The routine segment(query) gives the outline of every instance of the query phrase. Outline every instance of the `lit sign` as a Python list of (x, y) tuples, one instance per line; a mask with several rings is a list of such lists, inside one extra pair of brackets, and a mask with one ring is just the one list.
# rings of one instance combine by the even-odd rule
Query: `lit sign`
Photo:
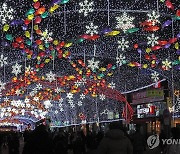
[(164, 100), (164, 93), (162, 89), (156, 89), (152, 90), (149, 90), (145, 91), (132, 94), (132, 104), (141, 104), (146, 103), (155, 102), (159, 101)]
[(166, 105), (165, 104), (164, 102), (157, 102), (153, 103), (145, 104), (137, 105), (136, 115), (137, 113), (137, 118), (141, 118), (152, 117), (156, 117), (160, 116), (160, 115), (163, 111), (164, 110)]

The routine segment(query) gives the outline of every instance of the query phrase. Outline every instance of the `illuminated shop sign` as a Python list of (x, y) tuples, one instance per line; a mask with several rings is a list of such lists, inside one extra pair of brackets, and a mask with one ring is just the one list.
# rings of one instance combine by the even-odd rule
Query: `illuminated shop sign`
[(159, 117), (163, 112), (163, 111), (165, 108), (166, 103), (164, 102), (157, 102), (153, 103), (143, 104), (137, 105), (136, 110), (137, 118), (141, 118), (152, 117)]
[(147, 90), (145, 91), (132, 94), (132, 104), (140, 104), (152, 102), (155, 102), (164, 100), (164, 91), (161, 89), (155, 89), (153, 90)]

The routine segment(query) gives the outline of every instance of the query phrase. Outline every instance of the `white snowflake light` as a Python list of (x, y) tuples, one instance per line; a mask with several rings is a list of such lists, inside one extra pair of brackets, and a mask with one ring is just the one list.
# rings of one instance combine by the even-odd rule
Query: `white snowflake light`
[(2, 24), (4, 24), (9, 20), (13, 20), (13, 14), (14, 10), (12, 8), (8, 8), (6, 3), (3, 3), (3, 4), (0, 9), (0, 20)]
[(52, 105), (50, 101), (51, 100), (48, 100), (44, 101), (45, 108), (47, 109), (51, 107)]
[(129, 41), (127, 41), (123, 38), (122, 37), (121, 41), (118, 41), (118, 48), (122, 50), (123, 51), (128, 48), (129, 48)]
[(71, 93), (67, 93), (67, 96), (66, 96), (68, 99), (72, 99), (73, 98), (73, 94)]
[(99, 68), (99, 61), (95, 61), (93, 57), (91, 60), (88, 60), (88, 66), (93, 72), (94, 70)]
[(43, 89), (42, 88), (42, 85), (40, 83), (36, 85), (36, 89), (39, 90)]
[(153, 34), (150, 35), (152, 36), (148, 36), (147, 39), (148, 40), (147, 44), (153, 46), (159, 43), (158, 42), (159, 37), (158, 37)]
[(41, 40), (42, 40), (46, 43), (47, 43), (53, 40), (52, 35), (53, 33), (52, 32), (48, 32), (47, 28), (42, 34)]
[(102, 101), (106, 99), (106, 96), (104, 94), (100, 94), (99, 97), (101, 101), (102, 99)]
[(32, 97), (37, 93), (37, 90), (35, 89), (28, 94)]
[(60, 109), (63, 105), (62, 103), (59, 103), (59, 104)]
[(88, 2), (88, 0), (83, 1), (85, 2), (80, 2), (79, 4), (80, 6), (79, 13), (84, 13), (84, 16), (87, 16), (89, 12), (93, 12), (93, 4), (94, 6), (93, 2)]
[(153, 27), (156, 23), (160, 23), (159, 18), (160, 17), (159, 13), (155, 12), (157, 11), (151, 11), (153, 12), (149, 12), (147, 15), (148, 17), (148, 21), (151, 22), (152, 22)]
[(19, 89), (18, 88), (15, 92), (15, 93), (18, 97), (21, 93), (21, 90)]
[(60, 93), (61, 92), (61, 88), (57, 87), (55, 90), (56, 93)]
[(82, 104), (82, 101), (78, 101), (77, 105), (80, 106), (82, 106), (83, 102)]
[(0, 66), (2, 67), (7, 64), (7, 57), (4, 57), (3, 53), (2, 55), (1, 53), (0, 60)]
[(62, 112), (65, 110), (62, 108), (59, 109), (61, 113)]
[(117, 24), (116, 28), (121, 29), (125, 32), (127, 30), (131, 28), (134, 28), (136, 26), (133, 24), (133, 20), (136, 18), (128, 16), (126, 12), (124, 12), (122, 16), (118, 17), (116, 17), (117, 23)]
[(81, 83), (80, 81), (75, 81), (74, 85), (78, 87), (82, 84)]
[(37, 102), (39, 101), (39, 97), (34, 97), (33, 100)]
[(63, 103), (63, 98), (60, 98), (59, 101), (59, 103)]
[(28, 73), (29, 73), (34, 70), (33, 69), (30, 65), (27, 67), (25, 67), (25, 72)]
[(115, 87), (116, 87), (114, 82), (112, 82), (109, 84), (111, 89), (115, 89)]
[(168, 70), (173, 67), (170, 65), (173, 63), (167, 59), (164, 61), (162, 61), (162, 67), (164, 70)]
[(99, 27), (97, 25), (96, 27), (93, 23), (89, 23), (91, 24), (87, 26), (86, 27), (87, 31), (86, 29), (86, 34), (90, 34), (92, 37), (94, 34), (98, 34), (97, 28)]
[(80, 96), (81, 101), (82, 100), (85, 99), (85, 95), (82, 93)]
[(16, 77), (20, 72), (21, 74), (21, 69), (22, 65), (19, 65), (16, 61), (16, 64), (12, 66), (12, 70), (13, 68), (12, 73), (15, 74)]
[(159, 74), (157, 72), (153, 72), (152, 74), (151, 72), (151, 79), (155, 82), (157, 82), (159, 79)]
[(126, 57), (124, 56), (122, 55), (124, 54), (120, 54), (117, 58), (116, 56), (116, 63), (117, 65), (122, 66), (124, 63), (125, 65), (126, 60), (125, 62)]
[(87, 82), (85, 78), (82, 78), (80, 81), (82, 85), (85, 85)]
[(6, 96), (4, 99), (4, 102), (8, 102), (9, 100), (8, 96), (7, 98)]
[(47, 81), (52, 82), (56, 79), (55, 78), (56, 75), (52, 73), (52, 71), (49, 72), (51, 73), (46, 73), (46, 77), (47, 75), (46, 80), (49, 80)]
[(5, 85), (7, 85), (1, 81), (0, 82), (0, 92), (5, 89)]
[(55, 114), (58, 114), (58, 112), (59, 111), (55, 110)]
[(72, 99), (68, 99), (68, 104), (73, 104), (73, 100)]
[(75, 104), (73, 103), (71, 103), (70, 106), (71, 108), (75, 108)]

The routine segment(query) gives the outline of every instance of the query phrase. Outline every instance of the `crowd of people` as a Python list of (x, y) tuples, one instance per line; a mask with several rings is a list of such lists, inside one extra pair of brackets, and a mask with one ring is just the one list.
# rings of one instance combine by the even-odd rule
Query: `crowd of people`
[[(19, 154), (19, 137), (23, 137), (24, 142), (24, 146), (22, 154), (144, 154), (146, 147), (146, 139), (141, 133), (137, 126), (136, 132), (130, 135), (126, 133), (126, 131), (119, 122), (112, 122), (109, 126), (109, 130), (104, 134), (103, 130), (97, 132), (87, 131), (85, 134), (84, 131), (66, 131), (62, 128), (59, 129), (53, 132), (48, 129), (45, 125), (39, 125), (35, 130), (31, 131), (27, 130), (21, 134), (16, 132), (12, 132), (7, 134), (0, 134), (0, 143), (2, 148), (8, 146), (9, 154)], [(179, 146), (169, 147), (170, 154), (175, 154), (180, 151)], [(178, 129), (174, 128), (172, 132), (174, 138), (179, 138), (180, 136), (177, 134), (180, 134)], [(164, 144), (163, 146), (158, 146), (165, 150)]]

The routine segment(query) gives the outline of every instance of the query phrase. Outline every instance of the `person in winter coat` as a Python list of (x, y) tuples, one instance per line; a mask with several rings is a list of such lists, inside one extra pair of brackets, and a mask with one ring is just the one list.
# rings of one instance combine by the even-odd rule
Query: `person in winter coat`
[(102, 140), (99, 146), (98, 150), (98, 154), (133, 154), (133, 148), (131, 143), (127, 136), (126, 137), (124, 133), (121, 129), (122, 127), (120, 123), (120, 122), (112, 122), (110, 125), (110, 129)]
[(52, 148), (52, 139), (46, 129), (46, 126), (42, 125), (39, 125), (32, 133), (29, 137), (27, 141), (24, 146), (23, 153), (24, 154), (51, 154), (53, 153)]
[[(168, 154), (179, 154), (180, 152), (180, 144), (173, 144), (171, 145), (170, 145), (169, 149)], [(179, 128), (175, 127), (171, 129), (172, 136), (172, 140), (173, 139), (179, 140), (180, 138), (180, 132)]]

